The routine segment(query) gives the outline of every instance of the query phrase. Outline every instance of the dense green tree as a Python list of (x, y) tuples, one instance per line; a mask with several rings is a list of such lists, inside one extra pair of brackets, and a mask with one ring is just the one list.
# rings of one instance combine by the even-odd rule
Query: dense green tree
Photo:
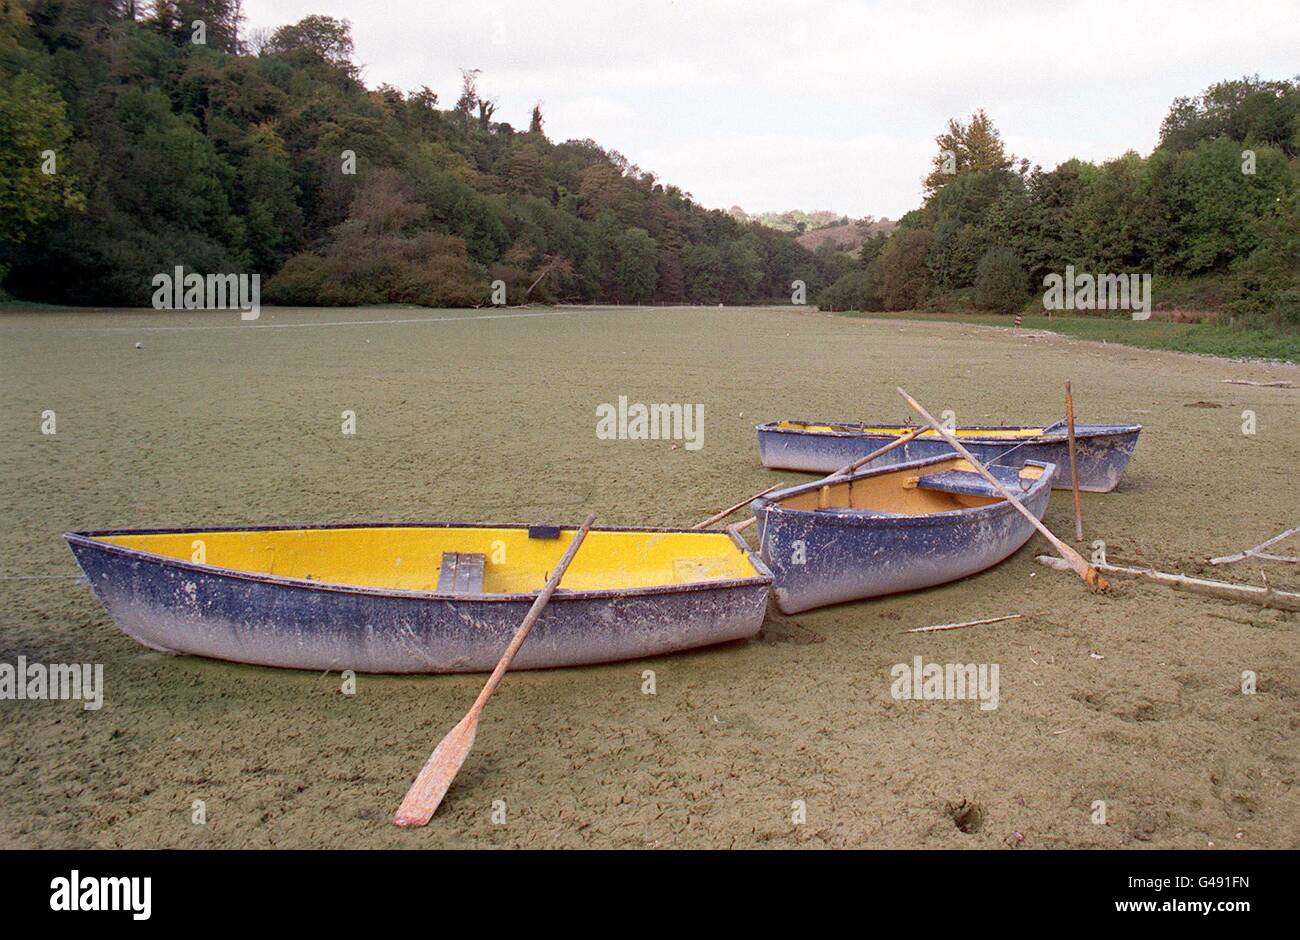
[(903, 310), (919, 308), (924, 304), (931, 291), (927, 258), (933, 243), (932, 231), (927, 227), (899, 227), (891, 238), (889, 244), (878, 259), (881, 297), (886, 310)]
[(1012, 312), (1023, 306), (1027, 299), (1026, 274), (1014, 252), (1004, 247), (996, 246), (987, 250), (978, 263), (974, 285), (976, 305), (984, 309), (1006, 313)]
[(972, 172), (1010, 170), (1015, 162), (1014, 158), (1007, 154), (999, 132), (983, 109), (979, 109), (964, 123), (954, 118), (949, 121), (947, 130), (936, 137), (939, 151), (932, 160), (932, 170), (923, 183), (927, 194), (930, 198), (961, 175)]
[(1001, 201), (1023, 191), (1024, 184), (1018, 175), (1002, 168), (969, 171), (960, 175), (938, 190), (929, 208), (933, 237), (927, 261), (936, 288), (943, 292), (970, 286), (974, 282), (978, 261), (999, 240), (992, 223), (994, 207)]
[(996, 129), (982, 111), (965, 123), (953, 120), (940, 138), (924, 206), (906, 216), (882, 252), (862, 260), (865, 277), (840, 279), (823, 295), (828, 303), (881, 303), (888, 309), (975, 304), (991, 309), (1012, 309), (1049, 274), (1070, 267), (1097, 274), (1150, 273), (1163, 285), (1181, 279), (1180, 298), (1204, 284), (1199, 294), (1210, 307), (1223, 303), (1244, 321), (1257, 320), (1288, 329), (1294, 325), (1300, 257), (1295, 240), (1295, 194), (1300, 188), (1300, 163), (1295, 147), (1300, 83), (1245, 80), (1214, 85), (1198, 98), (1176, 100), (1163, 124), (1161, 145), (1147, 158), (1131, 152), (1097, 166), (1072, 159), (1047, 172), (1007, 157)]
[(620, 298), (623, 302), (636, 303), (647, 302), (652, 299), (658, 277), (657, 266), (657, 243), (643, 228), (629, 228), (623, 232), (618, 241), (617, 285)]
[(884, 310), (884, 304), (878, 269), (857, 269), (846, 272), (818, 295), (817, 302), (820, 307), (834, 311), (854, 310), (873, 311)]
[(683, 253), (683, 265), (686, 277), (686, 296), (688, 301), (692, 303), (714, 304), (722, 301), (724, 295), (725, 273), (721, 257), (718, 249), (708, 244), (693, 244)]
[(265, 50), (269, 54), (283, 54), (298, 51), (306, 51), (334, 65), (351, 70), (351, 59), (354, 49), (349, 21), (321, 15), (310, 15), (294, 24), (280, 27), (273, 34)]
[(1238, 257), (1249, 254), (1257, 245), (1258, 231), (1254, 221), (1273, 210), (1297, 185), (1297, 166), (1274, 147), (1260, 146), (1256, 148), (1254, 173), (1242, 172), (1241, 143), (1228, 140), (1203, 141), (1193, 149), (1178, 152), (1158, 151), (1149, 159), (1152, 195), (1162, 211), (1159, 269), (1190, 276), (1224, 270)]
[(1255, 247), (1250, 253), (1239, 256), (1232, 265), (1233, 278), (1228, 308), (1249, 322), (1289, 329), (1300, 329), (1300, 186), (1295, 186), (1257, 219), (1255, 225)]
[(1161, 126), (1161, 148), (1175, 151), (1193, 149), (1204, 141), (1229, 140), (1247, 144), (1271, 145), (1291, 156), (1300, 155), (1300, 83), (1284, 81), (1262, 81), (1256, 76), (1217, 83), (1197, 97), (1176, 99)]
[(3, 247), (19, 244), (41, 223), (56, 216), (61, 210), (77, 210), (85, 203), (71, 172), (67, 148), (70, 132), (65, 120), (64, 104), (57, 92), (30, 71), (0, 80), (0, 273), (4, 262)]

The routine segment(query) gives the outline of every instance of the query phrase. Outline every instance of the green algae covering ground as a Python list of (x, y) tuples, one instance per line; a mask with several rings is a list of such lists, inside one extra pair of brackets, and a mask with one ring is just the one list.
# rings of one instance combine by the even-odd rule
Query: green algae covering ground
[[(0, 581), (0, 663), (103, 663), (103, 709), (68, 701), (0, 701), (0, 847), (338, 847), (411, 846), (649, 847), (1276, 846), (1300, 845), (1296, 778), (1300, 667), (1295, 616), (1121, 581), (1104, 597), (1032, 561), (1046, 546), (1038, 537), (1000, 567), (947, 587), (770, 620), (759, 640), (650, 660), (508, 676), (486, 711), (473, 752), (430, 827), (398, 831), (387, 821), (433, 745), (470, 705), (483, 677), (357, 677), (355, 695), (341, 695), (341, 677), (157, 655), (120, 634), (84, 585), (71, 579)], [(783, 478), (759, 466), (753, 425), (776, 418), (901, 421), (909, 415), (894, 386), (966, 424), (1048, 424), (1062, 415), (1062, 381), (1072, 378), (1080, 421), (1138, 421), (1147, 427), (1117, 492), (1083, 497), (1087, 540), (1104, 539), (1110, 561), (1260, 583), (1260, 563), (1210, 568), (1205, 559), (1245, 548), (1300, 522), (1298, 390), (1223, 384), (1224, 378), (1300, 381), (1300, 368), (1237, 363), (945, 323), (851, 319), (792, 309), (567, 309), (500, 311), (266, 309), (253, 325), (227, 313), (45, 312), (0, 314), (0, 577), (75, 575), (61, 532), (81, 528), (406, 520), (576, 522), (593, 510), (602, 524), (688, 525)], [(596, 438), (596, 407), (628, 401), (703, 405), (703, 446)], [(998, 664), (1000, 702), (895, 700), (892, 666), (922, 662)], [(945, 633), (904, 634), (906, 627), (1015, 614), (1024, 618)], [(1070, 497), (1056, 492), (1045, 520), (1059, 535), (1073, 534)], [(1269, 563), (1272, 584), (1296, 589), (1296, 567)], [(54, 411), (56, 434), (41, 434), (44, 411)], [(1257, 676), (1257, 693), (1241, 694), (1244, 672)], [(344, 412), (355, 413), (355, 436), (343, 435)]]

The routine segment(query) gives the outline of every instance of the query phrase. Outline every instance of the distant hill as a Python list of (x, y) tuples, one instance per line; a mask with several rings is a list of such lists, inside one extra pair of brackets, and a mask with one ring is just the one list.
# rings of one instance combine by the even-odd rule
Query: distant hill
[(853, 220), (846, 216), (825, 210), (806, 212), (799, 210), (792, 210), (781, 212), (769, 212), (751, 215), (737, 205), (727, 211), (736, 220), (742, 222), (757, 222), (769, 228), (791, 233), (798, 234), (833, 225), (848, 223)]
[(756, 222), (766, 227), (794, 234), (798, 243), (812, 252), (826, 243), (843, 252), (855, 252), (864, 240), (878, 233), (890, 234), (896, 226), (896, 222), (871, 216), (856, 220), (846, 216), (825, 210), (808, 211), (796, 210), (750, 214), (738, 206), (732, 206), (727, 213), (738, 222), (747, 223)]
[(797, 237), (796, 242), (811, 251), (815, 251), (823, 245), (830, 244), (838, 250), (848, 252), (856, 251), (866, 239), (880, 233), (887, 235), (892, 233), (898, 222), (887, 219), (867, 219), (838, 223), (809, 231)]

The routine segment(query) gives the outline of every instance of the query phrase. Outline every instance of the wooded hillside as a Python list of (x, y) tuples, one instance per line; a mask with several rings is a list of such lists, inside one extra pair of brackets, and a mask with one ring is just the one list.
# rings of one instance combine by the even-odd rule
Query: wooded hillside
[[(479, 88), (491, 79), (466, 70), (459, 99), (446, 104), (430, 89), (367, 88), (359, 78), (348, 23), (316, 15), (263, 36), (243, 36), (237, 2), (223, 0), (141, 3), (82, 0), (0, 0), (0, 275), (9, 293), (26, 300), (147, 306), (152, 275), (181, 265), (192, 271), (261, 273), (264, 302), (341, 305), (402, 301), (437, 306), (484, 303), (496, 278), (507, 282), (509, 302), (544, 301), (748, 303), (791, 298), (791, 281), (802, 278), (813, 292), (844, 271), (843, 260), (816, 259), (788, 234), (700, 207), (688, 194), (590, 140), (552, 142), (539, 107), (525, 130), (495, 120), (496, 102)], [(204, 23), (202, 43), (191, 24)], [(56, 171), (42, 164), (52, 152)]]

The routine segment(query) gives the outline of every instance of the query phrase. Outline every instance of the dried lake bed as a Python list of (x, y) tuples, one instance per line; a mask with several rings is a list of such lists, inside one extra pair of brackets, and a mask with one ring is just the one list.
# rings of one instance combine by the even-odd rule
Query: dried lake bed
[[(357, 676), (355, 695), (340, 694), (341, 677), (153, 654), (119, 633), (83, 583), (59, 534), (70, 529), (438, 519), (574, 523), (593, 511), (601, 524), (689, 525), (777, 481), (810, 478), (760, 467), (753, 425), (776, 418), (901, 421), (909, 415), (894, 386), (967, 424), (1051, 423), (1063, 415), (1062, 382), (1072, 379), (1079, 421), (1136, 421), (1146, 427), (1120, 489), (1083, 497), (1086, 543), (1104, 539), (1110, 562), (1261, 583), (1259, 563), (1210, 568), (1205, 559), (1243, 549), (1300, 522), (1298, 390), (1223, 384), (1223, 378), (1300, 381), (1298, 366), (1242, 363), (949, 323), (848, 319), (796, 308), (642, 308), (483, 310), (265, 308), (252, 324), (233, 314), (136, 311), (17, 312), (0, 315), (0, 577), (0, 662), (103, 663), (103, 708), (85, 711), (78, 702), (0, 701), (0, 845), (7, 847), (957, 847), (1300, 846), (1300, 800), (1295, 793), (1300, 682), (1295, 615), (1118, 581), (1104, 597), (1032, 560), (1047, 544), (1039, 537), (999, 567), (947, 587), (772, 619), (758, 640), (658, 659), (509, 675), (486, 712), (474, 750), (431, 826), (397, 831), (387, 820), (433, 745), (473, 701), (482, 676)], [(898, 701), (891, 694), (892, 666), (923, 661), (999, 665), (998, 708), (967, 701)], [(598, 410), (620, 401), (703, 406), (700, 445), (597, 435)], [(908, 627), (1016, 613), (1021, 619), (937, 634), (904, 634)], [(1069, 493), (1055, 493), (1045, 520), (1062, 537), (1074, 534)], [(1267, 565), (1273, 586), (1297, 589), (1297, 566)], [(1258, 676), (1255, 695), (1241, 694), (1243, 672)]]

